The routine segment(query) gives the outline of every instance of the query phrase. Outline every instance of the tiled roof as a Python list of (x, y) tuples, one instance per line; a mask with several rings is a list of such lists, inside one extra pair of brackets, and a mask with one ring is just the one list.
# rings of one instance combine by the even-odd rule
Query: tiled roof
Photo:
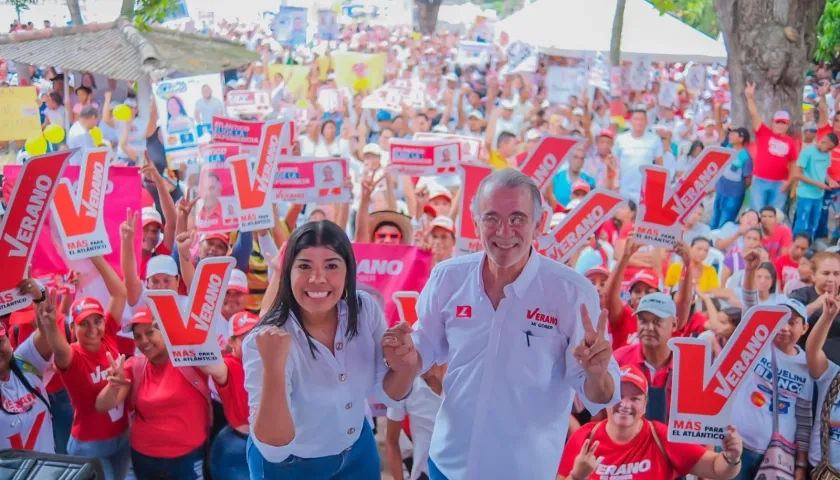
[(166, 74), (175, 72), (185, 75), (213, 73), (259, 60), (258, 55), (235, 43), (222, 39), (196, 34), (184, 33), (160, 27), (152, 27), (147, 31), (141, 31), (125, 18), (114, 22), (55, 28), (17, 33), (0, 36), (0, 59), (36, 65), (48, 65), (68, 70), (87, 71), (101, 74), (114, 79), (134, 81), (155, 70), (162, 70)]

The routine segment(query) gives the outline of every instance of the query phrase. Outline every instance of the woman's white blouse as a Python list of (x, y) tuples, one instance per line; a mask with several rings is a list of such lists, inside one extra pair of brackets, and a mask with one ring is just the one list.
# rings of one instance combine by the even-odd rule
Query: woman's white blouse
[[(305, 334), (292, 312), (282, 329), (292, 334), (293, 341), (286, 367), (286, 394), (295, 427), (295, 437), (288, 445), (278, 447), (263, 443), (251, 433), (251, 439), (266, 461), (279, 463), (291, 455), (306, 458), (314, 458), (338, 454), (352, 446), (359, 437), (365, 418), (365, 404), (372, 395), (376, 402), (392, 406), (397, 404), (383, 391), (383, 380), (389, 369), (385, 364), (380, 341), (387, 327), (383, 312), (367, 293), (359, 291), (358, 335), (349, 340), (345, 335), (348, 321), (347, 303), (343, 300), (339, 302), (339, 322), (335, 337), (334, 354), (314, 339), (315, 353), (314, 359)], [(263, 376), (263, 363), (256, 346), (256, 328), (243, 342), (243, 359), (245, 371), (245, 383), (249, 405), (249, 423), (253, 426), (261, 397)]]

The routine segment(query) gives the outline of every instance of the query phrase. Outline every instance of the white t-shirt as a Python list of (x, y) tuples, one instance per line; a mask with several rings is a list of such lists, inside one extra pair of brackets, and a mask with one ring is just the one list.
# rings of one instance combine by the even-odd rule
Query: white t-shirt
[[(830, 361), (829, 366), (825, 373), (819, 378), (815, 380), (818, 390), (818, 396), (816, 406), (816, 416), (810, 440), (809, 456), (809, 460), (812, 466), (818, 465), (822, 457), (821, 443), (822, 425), (820, 418), (826, 395), (831, 384), (835, 377), (840, 374), (840, 366)], [(829, 431), (829, 453), (828, 458), (831, 464), (835, 469), (840, 468), (840, 396), (838, 396), (832, 408), (829, 419), (830, 430)]]
[(196, 102), (195, 108), (199, 118), (199, 122), (197, 123), (207, 124), (211, 123), (213, 116), (225, 116), (225, 110), (222, 101), (212, 96), (209, 100), (205, 100), (203, 97)]
[[(146, 145), (146, 128), (148, 124), (148, 118), (137, 117), (129, 122), (115, 122), (120, 139), (125, 128), (129, 127), (127, 142), (129, 146), (137, 151), (145, 149)], [(117, 158), (123, 161), (128, 161), (128, 156), (121, 146), (118, 146), (117, 154)]]
[(316, 156), (316, 147), (320, 141), (317, 143), (312, 141), (308, 136), (304, 135), (299, 139), (301, 154), (301, 156)]
[(407, 414), (410, 418), (412, 439), (414, 449), (413, 456), (414, 460), (410, 480), (417, 480), (422, 473), (429, 475), (428, 468), (429, 448), (436, 417), (442, 402), (442, 397), (433, 392), (421, 377), (417, 377), (414, 382), (413, 390), (407, 398), (400, 401), (398, 405), (387, 409), (387, 419), (401, 422)]
[(350, 158), (350, 146), (346, 139), (335, 138), (332, 143), (328, 144), (322, 138), (316, 146), (314, 155), (321, 158), (332, 157)]
[[(8, 380), (4, 381), (0, 380), (0, 395), (3, 407), (0, 411), (0, 449), (26, 449), (50, 454), (55, 453), (52, 419), (47, 406), (38, 396), (28, 391), (17, 376), (10, 372)], [(14, 355), (23, 375), (32, 387), (40, 391), (41, 395), (49, 402), (45, 386), (49, 380), (41, 377), (52, 363), (43, 359), (34, 345), (34, 337), (30, 336), (15, 350)]]
[(71, 157), (70, 161), (70, 165), (80, 166), (82, 161), (84, 152), (87, 150), (95, 148), (95, 145), (91, 136), (88, 130), (84, 128), (80, 122), (74, 122), (68, 132), (66, 142), (67, 146), (71, 149), (80, 147), (81, 151)]
[(796, 423), (795, 413), (797, 397), (808, 401), (812, 399), (813, 385), (808, 370), (804, 351), (797, 347), (797, 355), (789, 356), (776, 348), (776, 366), (779, 395), (778, 401), (773, 402), (773, 369), (770, 349), (766, 349), (751, 373), (743, 378), (744, 385), (733, 405), (732, 418), (742, 437), (745, 446), (755, 451), (765, 451), (770, 442), (773, 432), (773, 414), (771, 409), (775, 405), (779, 405), (779, 433), (787, 440), (795, 443)]
[(613, 148), (613, 152), (621, 167), (619, 171), (620, 187), (620, 193), (638, 202), (642, 183), (642, 177), (639, 167), (645, 165), (654, 165), (657, 158), (663, 157), (662, 140), (655, 134), (648, 131), (638, 138), (632, 136), (631, 132), (623, 133), (617, 137)]

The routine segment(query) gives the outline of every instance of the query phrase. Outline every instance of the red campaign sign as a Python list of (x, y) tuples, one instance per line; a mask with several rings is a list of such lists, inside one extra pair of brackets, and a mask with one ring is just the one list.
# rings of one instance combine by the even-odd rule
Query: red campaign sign
[(757, 306), (750, 309), (714, 362), (711, 366), (712, 346), (704, 339), (679, 337), (670, 340), (669, 345), (673, 352), (673, 382), (668, 430), (668, 441), (703, 445), (720, 444), (726, 432), (727, 425), (731, 424), (731, 410), (744, 377), (750, 375), (763, 354), (765, 347), (769, 348), (774, 337), (790, 317), (790, 309), (783, 306)]
[(646, 166), (640, 167), (642, 174), (641, 200), (639, 204), (636, 225), (636, 237), (639, 242), (661, 248), (672, 248), (681, 238), (684, 221), (702, 201), (706, 194), (713, 189), (716, 183), (735, 156), (735, 150), (720, 147), (706, 147), (680, 180), (670, 187), (669, 171), (659, 166)]
[(230, 143), (249, 146), (256, 146), (260, 144), (264, 122), (258, 122), (238, 120), (222, 117), (214, 116), (212, 120), (212, 141), (216, 143)]
[(495, 171), (493, 167), (475, 164), (462, 164), (460, 168), (463, 172), (461, 192), (459, 203), (459, 213), (456, 228), (457, 228), (456, 243), (456, 255), (463, 255), (473, 253), (482, 250), (472, 213), (470, 207), (473, 197), (477, 194), (479, 185), (484, 179)]
[[(388, 325), (393, 326), (401, 320), (398, 307), (394, 300), (395, 292), (420, 292), (425, 285), (430, 275), (432, 258), (430, 252), (421, 251), (417, 247), (405, 245), (390, 245), (384, 248), (380, 245), (364, 243), (354, 243), (353, 247), (357, 265), (357, 285), (359, 289), (368, 292), (383, 308)], [(404, 309), (406, 304), (401, 304)]]
[(414, 325), (418, 319), (416, 308), (420, 293), (411, 291), (399, 291), (392, 294), (392, 299), (396, 307), (400, 322), (405, 322)]
[(293, 123), (289, 121), (266, 122), (263, 127), (257, 160), (254, 165), (250, 164), (248, 155), (239, 155), (228, 159), (227, 163), (230, 167), (237, 200), (235, 204), (239, 218), (240, 231), (252, 231), (274, 227), (274, 219), (271, 193), (280, 156), (291, 154)]
[(434, 142), (398, 139), (391, 141), (389, 162), (392, 170), (402, 174), (412, 176), (428, 176), (452, 174), (458, 173), (457, 167), (461, 160), (461, 144), (454, 142)]
[(0, 316), (29, 306), (32, 302), (28, 295), (21, 296), (17, 292), (17, 286), (27, 272), (44, 222), (49, 211), (49, 207), (69, 157), (75, 153), (76, 149), (57, 152), (31, 158), (23, 166), (20, 174), (17, 178), (7, 204), (8, 208), (0, 223), (0, 256), (3, 266), (3, 275), (0, 275)]
[(570, 153), (579, 145), (583, 142), (580, 138), (561, 136), (549, 135), (543, 137), (533, 151), (526, 159), (520, 167), (520, 171), (534, 180), (541, 192), (561, 167), (567, 160)]
[(566, 263), (606, 221), (612, 218), (616, 210), (627, 201), (624, 197), (614, 192), (599, 188), (589, 193), (579, 205), (571, 212), (549, 233), (540, 237), (537, 242), (540, 253), (559, 262)]

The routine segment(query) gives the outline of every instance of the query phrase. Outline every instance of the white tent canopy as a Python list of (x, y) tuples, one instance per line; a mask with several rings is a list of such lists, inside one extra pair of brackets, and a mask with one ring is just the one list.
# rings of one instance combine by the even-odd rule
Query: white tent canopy
[[(599, 51), (606, 55), (610, 49), (611, 31), (617, 0), (538, 0), (534, 3), (497, 23), (496, 33), (506, 32), (513, 41), (518, 40), (540, 48), (543, 53), (581, 58), (587, 53)], [(727, 53), (724, 45), (669, 15), (661, 15), (657, 9), (644, 0), (626, 0), (621, 47), (621, 59), (631, 61), (640, 56), (648, 56), (652, 61), (713, 63), (726, 61)]]

